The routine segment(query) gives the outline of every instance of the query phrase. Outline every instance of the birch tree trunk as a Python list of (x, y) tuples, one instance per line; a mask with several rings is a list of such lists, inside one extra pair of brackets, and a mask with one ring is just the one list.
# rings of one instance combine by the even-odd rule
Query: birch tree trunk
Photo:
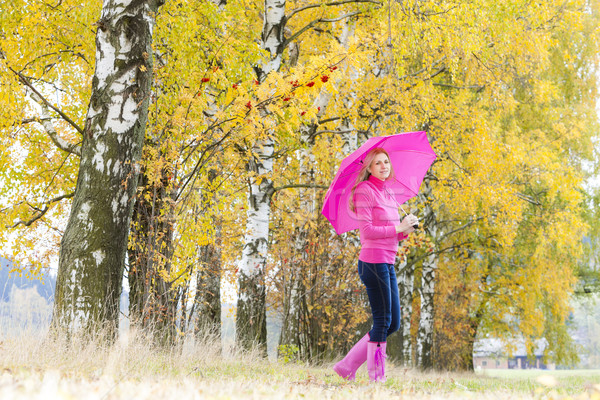
[(401, 325), (398, 334), (398, 339), (400, 350), (400, 361), (403, 366), (408, 367), (413, 367), (411, 326), (412, 310), (412, 303), (414, 287), (414, 263), (409, 261), (404, 261), (398, 265), (398, 284), (401, 313)]
[(159, 0), (136, 1), (118, 0), (104, 0), (96, 37), (96, 68), (92, 83), (92, 92), (83, 137), (80, 166), (70, 217), (61, 243), (53, 319), (53, 327), (69, 334), (78, 329), (97, 332), (105, 326), (111, 336), (115, 336), (118, 326), (119, 306), (128, 233), (138, 176), (138, 163), (140, 159), (148, 112), (149, 97), (152, 79), (152, 32), (156, 14), (163, 1)]
[[(270, 202), (273, 189), (272, 179), (274, 146), (273, 132), (267, 130), (252, 148), (252, 156), (247, 169), (255, 174), (249, 185), (247, 221), (244, 249), (239, 267), (237, 312), (236, 317), (236, 343), (242, 348), (248, 349), (256, 345), (266, 354), (266, 298), (264, 276), (268, 252)], [(259, 82), (263, 82), (269, 73), (280, 69), (283, 50), (286, 0), (265, 0), (265, 10), (261, 46), (270, 53), (270, 60), (260, 68), (256, 68)], [(261, 109), (261, 118), (270, 118), (266, 110)]]
[(273, 187), (272, 181), (269, 176), (272, 171), (273, 165), (272, 157), (274, 150), (274, 144), (272, 140), (266, 138), (253, 149), (259, 154), (249, 164), (249, 170), (254, 172), (259, 178), (253, 178), (250, 186), (245, 243), (239, 270), (237, 310), (236, 319), (236, 340), (239, 346), (245, 349), (249, 349), (256, 345), (266, 354), (266, 297), (264, 277), (268, 251), (268, 245), (270, 210), (270, 200)]
[[(421, 308), (419, 325), (417, 337), (417, 350), (416, 359), (418, 367), (424, 370), (433, 368), (433, 347), (434, 325), (434, 305), (435, 283), (435, 277), (438, 261), (438, 253), (434, 251), (423, 261), (422, 270), (422, 278), (420, 291), (421, 303)], [(423, 203), (428, 204), (425, 208), (423, 222), (424, 227), (432, 238), (432, 242), (436, 245), (439, 232), (436, 216), (428, 200)], [(420, 195), (427, 199), (431, 198), (431, 187), (426, 179), (423, 183), (422, 190)]]
[(435, 274), (437, 267), (437, 256), (432, 255), (423, 262), (422, 279), (420, 292), (421, 298), (421, 313), (420, 317), (417, 341), (417, 358), (418, 366), (424, 370), (431, 369), (433, 365), (432, 348), (433, 350), (433, 331), (434, 301), (433, 301), (435, 289)]
[[(350, 118), (344, 117), (339, 127), (340, 131), (342, 132), (343, 144), (342, 150), (344, 155), (348, 155), (358, 148), (358, 137), (356, 129)], [(340, 42), (347, 51), (349, 40), (354, 34), (355, 30), (356, 21), (352, 20), (345, 20), (343, 27)], [(356, 100), (356, 93), (350, 92), (343, 100), (345, 108), (349, 110), (354, 107)], [(354, 67), (350, 66), (351, 70), (349, 76), (352, 83), (356, 82), (358, 78), (358, 73)]]

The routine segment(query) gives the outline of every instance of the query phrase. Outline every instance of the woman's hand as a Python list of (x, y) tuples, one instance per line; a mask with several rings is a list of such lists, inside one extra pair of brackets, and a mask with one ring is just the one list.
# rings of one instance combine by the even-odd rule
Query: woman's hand
[(401, 232), (407, 234), (414, 232), (415, 228), (413, 226), (418, 224), (419, 222), (418, 218), (414, 215), (413, 214), (409, 214), (404, 217), (399, 226), (398, 224), (396, 227), (396, 233), (400, 233)]

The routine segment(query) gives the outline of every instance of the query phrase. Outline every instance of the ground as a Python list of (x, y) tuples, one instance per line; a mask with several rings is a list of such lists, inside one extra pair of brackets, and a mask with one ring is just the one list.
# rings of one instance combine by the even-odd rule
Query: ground
[(96, 399), (100, 400), (125, 399), (316, 399), (523, 399), (575, 399), (600, 400), (600, 370), (543, 371), (539, 370), (489, 370), (476, 373), (442, 372), (425, 373), (388, 364), (386, 384), (370, 384), (364, 365), (358, 372), (356, 382), (347, 382), (333, 372), (331, 363), (316, 365), (285, 363), (280, 360), (266, 360), (253, 353), (240, 353), (217, 345), (209, 338), (201, 342), (189, 343), (167, 350), (154, 348), (142, 337), (130, 337), (111, 345), (101, 342), (75, 339), (70, 343), (26, 334), (0, 342), (0, 399), (28, 400), (33, 399)]

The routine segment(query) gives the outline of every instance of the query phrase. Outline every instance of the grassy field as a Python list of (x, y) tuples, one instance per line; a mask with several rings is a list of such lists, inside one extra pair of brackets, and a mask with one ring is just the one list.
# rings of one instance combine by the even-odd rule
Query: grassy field
[(369, 384), (365, 366), (360, 369), (355, 382), (349, 383), (338, 377), (331, 369), (331, 365), (313, 366), (264, 360), (251, 353), (239, 354), (230, 349), (223, 350), (210, 338), (198, 343), (187, 343), (177, 350), (168, 352), (152, 349), (143, 338), (130, 336), (109, 347), (77, 340), (70, 344), (44, 339), (38, 336), (24, 334), (18, 337), (6, 338), (0, 344), (0, 399), (202, 399), (482, 399), (600, 399), (600, 371), (548, 371), (520, 370), (486, 371), (475, 374), (457, 373), (427, 373), (391, 366), (388, 370), (388, 381), (384, 384)]

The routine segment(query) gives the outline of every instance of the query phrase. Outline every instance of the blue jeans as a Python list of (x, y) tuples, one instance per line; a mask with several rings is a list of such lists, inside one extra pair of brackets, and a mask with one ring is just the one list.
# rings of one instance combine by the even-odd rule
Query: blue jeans
[(397, 281), (394, 266), (393, 264), (379, 263), (369, 263), (358, 260), (358, 272), (361, 280), (366, 287), (373, 318), (373, 326), (369, 333), (371, 342), (386, 342), (387, 336), (396, 331), (400, 328), (400, 304)]

